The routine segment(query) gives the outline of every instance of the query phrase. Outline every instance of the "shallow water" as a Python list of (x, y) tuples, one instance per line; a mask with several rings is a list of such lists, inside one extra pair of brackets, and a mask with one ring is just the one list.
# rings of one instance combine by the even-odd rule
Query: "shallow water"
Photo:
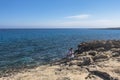
[(74, 47), (72, 48), (76, 49), (77, 45), (81, 42), (95, 40), (103, 40), (116, 39), (120, 39), (120, 31), (118, 30), (97, 30), (79, 29), (1, 29), (0, 32), (0, 70), (9, 68), (13, 67), (16, 68), (24, 66), (32, 66), (44, 64), (54, 60), (59, 59), (65, 56), (67, 51), (70, 47)]

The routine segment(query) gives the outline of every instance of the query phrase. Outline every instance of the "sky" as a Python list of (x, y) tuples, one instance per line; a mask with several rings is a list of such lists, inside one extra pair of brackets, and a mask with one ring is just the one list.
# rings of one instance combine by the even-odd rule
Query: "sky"
[(116, 27), (120, 27), (120, 0), (0, 0), (0, 28), (101, 28)]

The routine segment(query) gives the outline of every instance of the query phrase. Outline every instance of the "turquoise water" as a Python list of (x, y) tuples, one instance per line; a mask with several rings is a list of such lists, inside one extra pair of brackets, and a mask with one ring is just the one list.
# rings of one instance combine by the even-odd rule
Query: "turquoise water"
[(72, 48), (76, 49), (77, 45), (81, 42), (95, 40), (99, 40), (120, 39), (120, 31), (118, 30), (97, 30), (79, 29), (1, 29), (0, 32), (0, 70), (10, 68), (19, 68), (25, 66), (34, 66), (44, 64), (54, 60), (59, 59), (65, 56), (67, 51), (70, 47), (74, 47)]

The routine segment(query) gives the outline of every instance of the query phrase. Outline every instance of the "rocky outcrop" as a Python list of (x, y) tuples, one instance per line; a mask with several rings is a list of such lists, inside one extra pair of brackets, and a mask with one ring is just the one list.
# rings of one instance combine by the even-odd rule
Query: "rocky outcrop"
[(34, 69), (31, 69), (27, 71), (16, 74), (12, 75), (14, 76), (4, 77), (0, 78), (0, 80), (120, 80), (120, 41), (118, 40), (110, 40), (106, 41), (102, 40), (103, 41), (98, 41), (84, 42), (79, 44), (77, 50), (75, 50), (75, 57), (71, 59), (67, 58), (67, 57), (57, 61), (51, 63), (47, 65), (41, 66)]
[[(54, 65), (70, 66), (72, 66), (76, 65), (83, 68), (87, 66), (87, 71), (90, 67), (88, 66), (92, 65), (97, 66), (97, 64), (100, 64), (98, 63), (109, 61), (110, 59), (114, 59), (119, 57), (120, 55), (120, 41), (118, 40), (119, 41), (115, 40), (111, 40), (107, 41), (97, 41), (87, 42), (81, 43), (78, 45), (78, 49), (75, 52), (75, 58), (72, 59), (72, 60), (65, 58), (61, 60), (54, 63)], [(118, 80), (108, 73), (103, 71), (104, 72), (97, 70), (92, 70), (94, 71), (89, 71), (89, 75), (95, 75), (105, 80)], [(104, 66), (102, 65), (104, 64), (100, 65), (98, 66)], [(119, 64), (119, 61), (118, 62)]]
[(113, 48), (120, 48), (120, 41), (118, 40), (110, 40), (106, 41), (102, 40), (104, 41), (98, 41), (84, 42), (79, 44), (78, 46), (78, 50), (75, 52), (80, 53), (86, 51), (92, 50), (101, 51), (107, 51), (112, 49)]
[[(75, 58), (74, 58), (71, 60), (70, 60), (67, 58), (62, 59), (53, 63), (53, 64), (60, 65), (58, 64), (63, 65), (61, 64), (66, 65), (71, 64), (72, 66), (72, 64), (76, 65), (80, 65), (80, 66), (84, 65), (88, 65), (92, 64), (97, 61), (102, 61), (107, 60), (113, 57), (119, 57), (120, 55), (120, 41), (114, 40), (111, 40), (107, 41), (97, 41), (87, 42), (81, 43), (78, 45), (78, 49), (76, 50), (75, 51)], [(76, 60), (76, 62), (73, 61)]]

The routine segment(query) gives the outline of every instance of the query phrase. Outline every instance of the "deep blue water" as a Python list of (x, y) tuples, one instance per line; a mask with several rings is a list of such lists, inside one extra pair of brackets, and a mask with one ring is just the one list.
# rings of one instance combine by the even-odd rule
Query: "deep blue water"
[(118, 30), (97, 30), (79, 29), (1, 29), (0, 32), (0, 70), (4, 68), (8, 68), (15, 67), (15, 68), (23, 66), (29, 66), (40, 65), (54, 60), (59, 59), (65, 56), (67, 51), (70, 47), (74, 47), (72, 48), (76, 49), (77, 45), (81, 42), (95, 40), (99, 40), (120, 39), (120, 31)]

